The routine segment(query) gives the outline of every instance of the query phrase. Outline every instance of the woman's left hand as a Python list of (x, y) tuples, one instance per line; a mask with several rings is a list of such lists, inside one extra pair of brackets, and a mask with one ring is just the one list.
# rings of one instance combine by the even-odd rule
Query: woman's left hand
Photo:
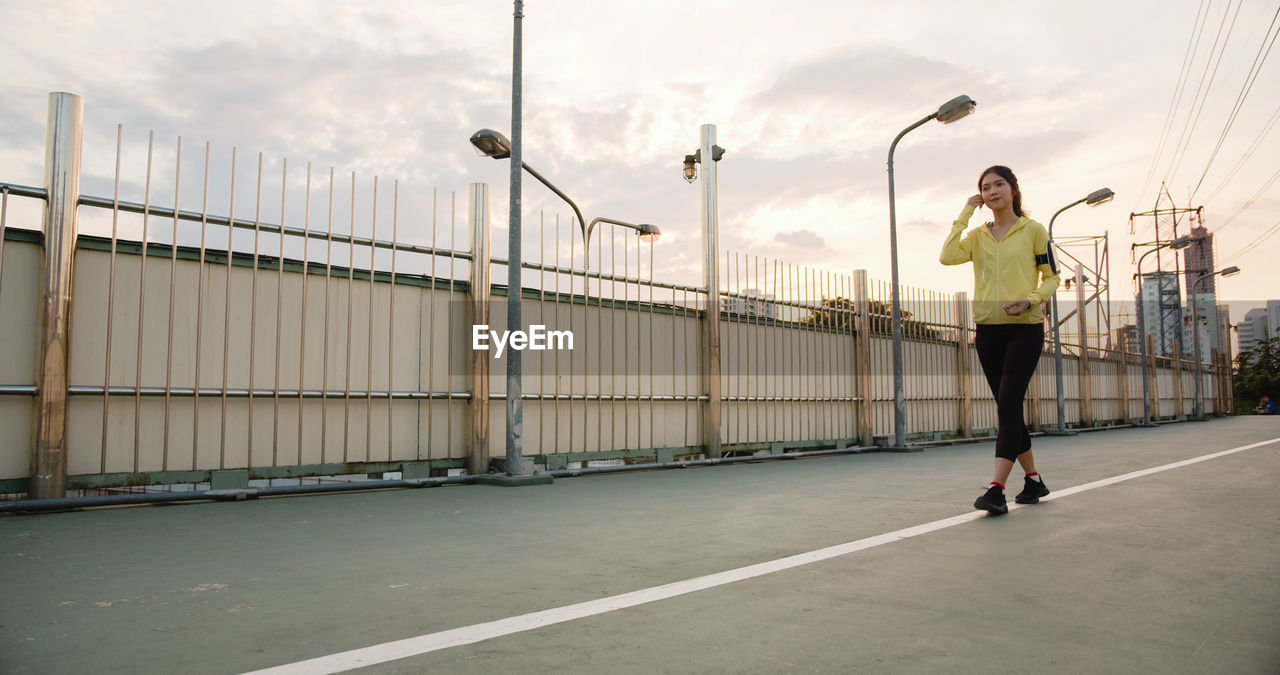
[(1031, 308), (1031, 305), (1030, 301), (1024, 298), (1004, 306), (1003, 309), (1008, 315), (1015, 316), (1019, 315)]

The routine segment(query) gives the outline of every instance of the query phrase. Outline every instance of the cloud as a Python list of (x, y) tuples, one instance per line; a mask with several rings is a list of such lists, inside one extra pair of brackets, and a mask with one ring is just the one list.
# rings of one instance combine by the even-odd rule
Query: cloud
[(773, 238), (773, 241), (787, 247), (814, 249), (826, 249), (826, 243), (822, 238), (812, 231), (803, 229), (794, 231), (776, 233)]

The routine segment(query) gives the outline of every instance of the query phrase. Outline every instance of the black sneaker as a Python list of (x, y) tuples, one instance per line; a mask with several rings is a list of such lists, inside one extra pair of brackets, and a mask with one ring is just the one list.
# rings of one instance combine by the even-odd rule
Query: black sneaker
[(1024, 477), (1024, 481), (1025, 485), (1023, 491), (1016, 495), (1015, 500), (1017, 504), (1036, 504), (1041, 498), (1050, 494), (1049, 490), (1042, 480), (1037, 481), (1029, 477)]
[(1005, 514), (1008, 512), (1007, 502), (1003, 490), (999, 487), (995, 485), (991, 485), (987, 491), (975, 501), (974, 508), (980, 510), (986, 510), (994, 515)]

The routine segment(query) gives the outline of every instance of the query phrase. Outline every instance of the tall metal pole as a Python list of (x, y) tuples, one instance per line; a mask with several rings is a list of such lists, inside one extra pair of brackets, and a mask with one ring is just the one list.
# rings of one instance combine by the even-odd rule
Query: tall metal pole
[[(491, 243), (489, 197), (489, 184), (473, 183), (468, 188), (468, 228), (471, 256), (469, 277), (468, 324), (473, 325), (489, 325), (491, 317)], [(468, 405), (469, 435), (468, 469), (471, 474), (484, 474), (489, 467), (490, 356), (486, 350), (472, 350), (470, 398)]]
[[(507, 331), (522, 330), (521, 311), (521, 176), (522, 166), (521, 151), (522, 129), (521, 124), (522, 34), (523, 0), (514, 0), (511, 149), (510, 165), (508, 294), (507, 303)], [(519, 476), (522, 471), (522, 438), (523, 428), (521, 366), (521, 350), (508, 351), (506, 358), (506, 473)]]
[[(1051, 299), (1051, 307), (1054, 348), (1055, 378), (1057, 418), (1056, 433), (1060, 435), (1066, 435), (1063, 360), (1060, 332), (1060, 315), (1056, 291)], [(1081, 199), (1060, 209), (1051, 217), (1048, 228), (1049, 248), (1051, 253), (1054, 245), (1053, 236), (1053, 226), (1055, 218), (1064, 211), (1085, 201)], [(1076, 311), (1084, 311), (1079, 306)]]
[(704, 282), (708, 294), (703, 327), (703, 373), (707, 380), (708, 405), (704, 428), (704, 441), (708, 458), (716, 459), (722, 457), (721, 402), (721, 345), (719, 325), (718, 220), (718, 203), (717, 164), (714, 153), (716, 142), (716, 125), (706, 124), (701, 126), (700, 152), (702, 169), (702, 243)]
[[(1138, 326), (1138, 333), (1142, 359), (1142, 375), (1144, 410), (1143, 426), (1152, 426), (1151, 411), (1152, 406), (1149, 381), (1148, 350), (1146, 337), (1144, 304), (1142, 294), (1143, 279), (1141, 269), (1143, 262), (1148, 255), (1166, 247), (1168, 243), (1159, 245), (1143, 254), (1139, 259), (1136, 268), (1139, 281)], [(1157, 285), (1157, 298), (1160, 290), (1158, 280)]]
[(71, 311), (72, 273), (77, 232), (77, 209), (81, 160), (83, 101), (78, 95), (54, 91), (49, 96), (46, 148), (45, 181), (47, 198), (43, 221), (45, 264), (41, 282), (42, 289), (41, 336), (38, 377), (36, 437), (31, 456), (29, 496), (35, 499), (62, 498), (66, 491), (66, 458), (69, 335)]
[(922, 119), (900, 132), (891, 144), (888, 155), (888, 175), (890, 218), (892, 355), (894, 384), (895, 408), (894, 417), (895, 425), (894, 448), (905, 448), (905, 403), (901, 314), (896, 229), (896, 210), (894, 186), (893, 157), (897, 144), (908, 132), (935, 118), (937, 112)]

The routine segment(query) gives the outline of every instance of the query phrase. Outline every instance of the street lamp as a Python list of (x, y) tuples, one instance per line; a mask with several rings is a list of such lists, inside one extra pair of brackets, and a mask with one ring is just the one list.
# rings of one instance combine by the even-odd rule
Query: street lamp
[(1236, 266), (1231, 266), (1221, 270), (1202, 274), (1192, 282), (1189, 301), (1190, 301), (1192, 313), (1191, 318), (1193, 326), (1193, 348), (1195, 368), (1194, 389), (1194, 418), (1198, 420), (1204, 420), (1202, 396), (1201, 373), (1201, 350), (1199, 332), (1199, 319), (1197, 314), (1196, 289), (1200, 283), (1217, 275), (1228, 277), (1238, 274), (1241, 270)]
[[(1143, 307), (1144, 303), (1140, 296), (1138, 304), (1138, 332), (1141, 354), (1143, 396), (1144, 400), (1144, 419), (1143, 426), (1152, 426), (1151, 415), (1151, 403), (1149, 381), (1148, 354)], [(1193, 243), (1193, 238), (1185, 235), (1168, 242), (1159, 244), (1142, 255), (1139, 259), (1137, 265), (1137, 273), (1140, 283), (1139, 287), (1141, 294), (1142, 264), (1147, 256), (1166, 247), (1175, 250), (1186, 248)]]
[(888, 155), (888, 177), (890, 216), (891, 289), (892, 347), (895, 405), (895, 448), (905, 448), (905, 400), (903, 380), (903, 357), (900, 297), (896, 233), (896, 209), (894, 187), (893, 158), (897, 144), (907, 133), (935, 118), (943, 124), (950, 124), (972, 113), (977, 103), (964, 94), (945, 103), (936, 111), (916, 122), (899, 133), (892, 142)]
[[(1066, 435), (1063, 366), (1060, 332), (1060, 317), (1056, 292), (1051, 299), (1051, 308), (1055, 354), (1056, 399), (1057, 407), (1057, 424), (1056, 435)], [(1048, 230), (1049, 243), (1048, 249), (1051, 254), (1054, 245), (1052, 233), (1054, 220), (1063, 212), (1082, 203), (1095, 207), (1113, 200), (1115, 195), (1111, 189), (1104, 187), (1086, 196), (1059, 209), (1050, 219)], [(1056, 269), (1051, 255), (1051, 266)], [(1082, 353), (1086, 346), (1082, 343), (1081, 347)], [(1085, 311), (1081, 306), (1077, 311)]]

